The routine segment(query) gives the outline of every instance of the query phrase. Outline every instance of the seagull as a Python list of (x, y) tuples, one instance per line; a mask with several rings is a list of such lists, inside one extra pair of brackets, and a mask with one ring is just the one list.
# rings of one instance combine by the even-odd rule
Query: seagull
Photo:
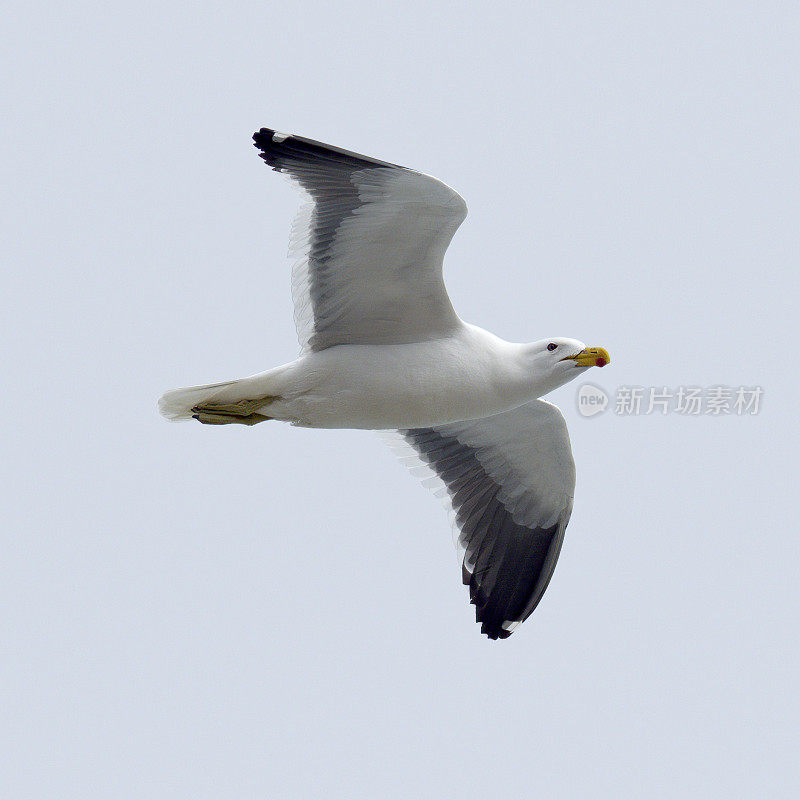
[(393, 430), (435, 479), (453, 519), (463, 578), (483, 634), (492, 639), (504, 639), (535, 610), (553, 574), (573, 505), (575, 470), (566, 423), (557, 406), (539, 398), (593, 368), (611, 363), (607, 350), (558, 336), (529, 343), (511, 343), (458, 318), (443, 282), (443, 255), (468, 211), (460, 194), (430, 175), (302, 137), (262, 128), (252, 136), (260, 156), (270, 168), (289, 177), (308, 197), (292, 228), (290, 254), (294, 259), (291, 284), (300, 354), (291, 362), (242, 379), (169, 391), (159, 401), (159, 410), (168, 420), (196, 420), (205, 425), (256, 424), (273, 419), (308, 428)]

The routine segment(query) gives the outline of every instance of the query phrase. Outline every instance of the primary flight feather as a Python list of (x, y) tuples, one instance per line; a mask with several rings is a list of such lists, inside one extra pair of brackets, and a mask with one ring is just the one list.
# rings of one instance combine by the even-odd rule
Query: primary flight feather
[(552, 575), (572, 508), (575, 472), (566, 425), (557, 407), (538, 398), (595, 366), (603, 366), (611, 360), (603, 348), (589, 348), (575, 339), (553, 338), (526, 344), (509, 343), (458, 318), (443, 285), (443, 254), (466, 215), (466, 204), (454, 190), (428, 175), (307, 139), (263, 128), (252, 137), (262, 159), (273, 169), (291, 177), (309, 196), (291, 231), (292, 292), (301, 351), (296, 360), (248, 378), (167, 392), (158, 403), (162, 414), (172, 420), (195, 419), (204, 424), (254, 424), (271, 419), (316, 428), (395, 429), (438, 479), (455, 517), (463, 576), (483, 632), (492, 639), (505, 638), (534, 611)]

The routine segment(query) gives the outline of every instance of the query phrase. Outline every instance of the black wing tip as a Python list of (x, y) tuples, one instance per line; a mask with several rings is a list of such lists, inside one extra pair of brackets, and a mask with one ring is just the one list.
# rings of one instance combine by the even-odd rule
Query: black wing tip
[(260, 150), (259, 156), (271, 167), (277, 168), (277, 147), (274, 138), (276, 131), (268, 128), (262, 128), (257, 131), (252, 136), (255, 147)]
[(480, 615), (480, 610), (476, 608), (476, 622), (481, 623), (481, 633), (491, 640), (502, 640), (510, 637), (513, 631), (505, 628), (499, 623), (489, 620), (481, 620)]
[(271, 142), (275, 132), (273, 129), (265, 128), (261, 128), (253, 134), (252, 138), (256, 147), (261, 148), (268, 147)]
[(309, 161), (334, 161), (352, 168), (383, 167), (406, 169), (398, 165), (383, 161), (318, 141), (291, 134), (280, 133), (273, 129), (262, 127), (253, 134), (254, 146), (261, 151), (259, 155), (269, 165), (276, 169), (281, 169), (277, 162), (284, 155), (294, 160)]
[[(490, 598), (475, 581), (471, 580), (471, 576), (464, 567), (465, 584), (469, 584), (470, 594), (470, 601), (475, 607), (475, 621), (481, 625), (481, 633), (487, 636), (490, 640), (504, 639), (509, 637), (513, 631), (503, 628), (504, 624), (512, 622), (521, 622), (521, 620), (508, 620), (500, 618), (496, 610), (490, 606)], [(466, 580), (469, 575), (470, 580)]]
[(512, 631), (500, 627), (500, 628), (491, 627), (484, 624), (481, 628), (481, 633), (487, 636), (487, 638), (494, 641), (506, 639), (512, 635)]
[[(506, 629), (504, 625), (511, 625), (515, 628), (529, 617), (538, 605), (552, 574), (552, 568), (548, 576), (543, 573), (552, 549), (556, 547), (555, 555), (556, 559), (562, 542), (557, 538), (561, 523), (556, 523), (549, 528), (536, 528), (527, 531), (523, 538), (528, 540), (528, 546), (523, 551), (514, 546), (514, 541), (510, 542), (509, 549), (503, 557), (502, 566), (492, 585), (484, 585), (480, 577), (474, 573), (470, 574), (465, 563), (462, 567), (462, 578), (466, 584), (469, 576), (470, 602), (476, 606), (476, 622), (481, 623), (481, 632), (493, 639), (509, 637), (513, 631)], [(504, 585), (503, 575), (506, 567), (511, 567), (513, 573), (519, 573), (512, 586)]]
[(481, 603), (477, 597), (470, 601), (476, 606), (476, 622), (481, 624), (481, 633), (485, 635), (491, 640), (504, 639), (508, 638), (514, 631), (506, 629), (503, 625), (512, 622), (518, 623), (523, 620), (504, 620), (498, 619), (497, 615), (487, 611), (485, 603)]

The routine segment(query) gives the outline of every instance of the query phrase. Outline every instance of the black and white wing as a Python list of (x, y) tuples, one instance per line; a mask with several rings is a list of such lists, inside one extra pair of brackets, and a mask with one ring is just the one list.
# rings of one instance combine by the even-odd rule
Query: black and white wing
[(464, 584), (469, 586), (471, 602), (476, 606), (476, 617), (482, 632), (492, 639), (505, 638), (536, 609), (553, 573), (571, 511), (575, 482), (575, 468), (565, 421), (557, 407), (541, 399), (498, 415), (440, 426), (399, 431), (423, 462), (431, 468), (444, 485), (458, 531), (459, 552), (463, 554), (462, 575)]
[(443, 282), (442, 267), (444, 253), (466, 213), (466, 204), (456, 192), (430, 176), (311, 140), (263, 128), (252, 137), (266, 164), (294, 179), (310, 197), (311, 203), (301, 210), (293, 228), (290, 252), (296, 259), (291, 282), (298, 335), (303, 349), (320, 350), (339, 344), (385, 344), (424, 341), (449, 335), (461, 324), (452, 307)]

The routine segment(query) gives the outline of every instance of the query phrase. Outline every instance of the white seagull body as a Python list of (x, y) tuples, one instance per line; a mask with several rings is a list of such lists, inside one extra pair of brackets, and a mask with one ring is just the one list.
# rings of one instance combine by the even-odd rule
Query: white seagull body
[(442, 273), (443, 254), (466, 214), (466, 204), (456, 192), (430, 176), (303, 138), (261, 129), (253, 138), (265, 163), (295, 180), (311, 198), (294, 224), (290, 250), (295, 259), (292, 287), (301, 353), (295, 361), (245, 379), (167, 392), (159, 402), (161, 413), (173, 420), (194, 418), (205, 424), (252, 424), (272, 419), (312, 428), (396, 429), (439, 479), (455, 518), (464, 574), (482, 631), (491, 638), (504, 638), (535, 609), (553, 572), (572, 507), (575, 473), (566, 426), (558, 408), (538, 398), (594, 366), (603, 366), (611, 360), (603, 348), (587, 348), (578, 340), (555, 338), (527, 344), (509, 343), (458, 318), (445, 291)]

